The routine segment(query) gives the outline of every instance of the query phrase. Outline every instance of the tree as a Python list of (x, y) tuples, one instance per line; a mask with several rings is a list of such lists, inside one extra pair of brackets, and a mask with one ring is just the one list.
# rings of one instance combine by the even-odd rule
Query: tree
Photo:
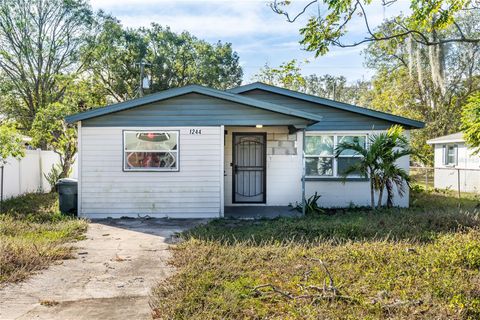
[(474, 148), (476, 154), (480, 153), (480, 91), (470, 97), (468, 104), (464, 108), (462, 114), (462, 128), (464, 135), (467, 144)]
[(395, 189), (401, 198), (405, 193), (405, 187), (409, 185), (410, 179), (409, 174), (402, 168), (397, 165), (397, 163), (400, 158), (414, 154), (413, 150), (409, 148), (407, 139), (403, 134), (403, 128), (399, 126), (392, 126), (387, 132), (384, 138), (380, 139), (383, 141), (379, 160), (380, 158), (377, 180), (379, 195), (377, 207), (381, 207), (383, 199), (383, 193), (385, 188), (387, 192), (387, 207), (392, 207)]
[[(432, 55), (441, 54), (441, 51), (433, 52), (443, 45), (451, 43), (480, 43), (480, 37), (470, 37), (456, 20), (457, 15), (463, 11), (475, 11), (480, 10), (475, 1), (469, 0), (439, 0), (427, 1), (415, 0), (410, 2), (410, 14), (405, 16), (401, 14), (390, 19), (391, 25), (387, 33), (374, 29), (370, 24), (369, 18), (366, 7), (372, 4), (373, 0), (314, 0), (308, 3), (299, 13), (292, 16), (286, 9), (292, 1), (279, 1), (275, 0), (269, 4), (273, 11), (286, 17), (288, 22), (295, 22), (298, 18), (306, 13), (308, 8), (317, 5), (318, 11), (323, 10), (322, 15), (313, 15), (304, 27), (299, 30), (303, 37), (301, 44), (305, 45), (307, 50), (315, 52), (317, 56), (326, 54), (332, 46), (341, 47), (353, 47), (367, 43), (382, 41), (388, 41), (408, 37), (423, 45), (432, 47)], [(345, 41), (349, 26), (355, 23), (354, 19), (358, 16), (363, 20), (364, 30), (366, 34), (362, 39), (356, 39), (352, 41)], [(442, 38), (437, 37), (437, 33), (452, 26), (456, 29), (448, 37)], [(376, 2), (385, 7), (394, 7), (398, 0), (384, 0)], [(320, 10), (321, 3), (325, 4)]]
[(288, 89), (296, 91), (300, 91), (304, 92), (306, 90), (307, 82), (306, 78), (302, 75), (301, 70), (301, 64), (297, 62), (297, 60), (293, 59), (283, 63), (277, 68), (271, 67), (267, 64), (262, 68), (260, 69), (258, 73), (254, 75), (253, 79), (270, 85), (279, 86)]
[[(480, 65), (479, 61), (480, 49), (480, 43), (453, 43), (443, 48), (441, 56), (432, 59), (431, 50), (422, 44), (412, 42), (410, 38), (398, 38), (394, 40), (371, 43), (365, 51), (367, 66), (376, 70), (376, 74), (372, 81), (372, 90), (366, 94), (371, 108), (425, 121), (427, 125), (424, 130), (412, 132), (412, 144), (419, 152), (423, 159), (427, 159), (428, 163), (433, 163), (432, 151), (426, 144), (427, 139), (440, 135), (445, 135), (459, 130), (461, 121), (461, 111), (469, 96), (480, 89)], [(471, 36), (479, 36), (478, 23), (479, 15), (470, 12), (457, 17), (456, 23), (461, 26), (465, 33)], [(437, 37), (446, 37), (454, 27), (450, 27), (438, 34)], [(388, 23), (378, 27), (382, 29), (390, 27)]]
[(359, 160), (355, 162), (343, 172), (344, 178), (353, 173), (356, 173), (369, 179), (370, 185), (370, 198), (371, 208), (375, 210), (375, 197), (374, 193), (377, 188), (378, 184), (379, 157), (383, 143), (384, 135), (378, 136), (369, 136), (369, 146), (363, 146), (357, 143), (347, 142), (342, 142), (338, 144), (335, 153), (337, 157), (343, 152), (347, 150), (354, 151), (356, 155), (360, 155)]
[(140, 70), (135, 64), (141, 61), (148, 63), (146, 70), (151, 82), (150, 89), (145, 93), (151, 93), (171, 88), (192, 84), (198, 84), (223, 89), (240, 85), (243, 74), (237, 53), (233, 51), (230, 43), (224, 44), (220, 42), (213, 45), (197, 38), (186, 32), (179, 34), (173, 32), (169, 29), (154, 23), (148, 28), (130, 29), (123, 28), (119, 21), (113, 17), (101, 14), (98, 21), (96, 34), (90, 38), (82, 56), (83, 63), (89, 67), (89, 71), (95, 80), (103, 85), (106, 93), (113, 101), (118, 102), (133, 98), (137, 95), (139, 86)]
[(68, 177), (77, 150), (76, 143), (76, 128), (69, 124), (67, 124), (63, 118), (71, 114), (75, 113), (75, 109), (72, 105), (68, 105), (60, 102), (55, 102), (40, 110), (33, 123), (31, 132), (34, 143), (38, 143), (40, 141), (46, 141), (47, 143), (60, 158), (60, 164), (62, 171), (59, 178), (63, 178)]
[(20, 158), (24, 156), (24, 148), (22, 136), (18, 132), (15, 127), (12, 123), (7, 123), (0, 125), (0, 184), (0, 214), (2, 211), (3, 196), (4, 176), (4, 167), (9, 157)]
[(31, 134), (35, 145), (41, 141), (45, 141), (48, 147), (59, 155), (61, 171), (59, 177), (62, 178), (68, 177), (77, 152), (77, 130), (75, 125), (66, 123), (64, 118), (69, 115), (88, 110), (105, 104), (105, 98), (90, 80), (70, 80), (66, 88), (64, 99), (60, 102), (54, 102), (43, 108), (39, 111), (32, 125)]
[(61, 79), (63, 75), (78, 72), (82, 67), (78, 62), (78, 54), (84, 38), (89, 31), (92, 20), (92, 12), (84, 0), (51, 0), (47, 1), (39, 0), (5, 0), (0, 3), (0, 64), (3, 92), (7, 96), (2, 98), (1, 112), (8, 117), (17, 121), (22, 129), (29, 130), (38, 111), (50, 104), (61, 100), (65, 91)]
[(370, 185), (371, 207), (375, 210), (375, 200), (374, 192), (378, 191), (378, 199), (377, 208), (381, 207), (383, 199), (383, 193), (386, 188), (387, 194), (387, 207), (393, 206), (393, 199), (396, 189), (400, 196), (404, 196), (405, 186), (409, 181), (408, 173), (397, 165), (397, 160), (414, 152), (408, 147), (408, 142), (406, 138), (403, 134), (403, 129), (398, 126), (393, 126), (386, 132), (369, 136), (367, 147), (354, 142), (342, 142), (338, 144), (335, 153), (337, 157), (343, 152), (349, 150), (354, 151), (356, 155), (360, 155), (359, 161), (354, 162), (343, 174), (346, 178), (349, 174), (356, 173), (370, 179)]
[(12, 123), (6, 123), (1, 125), (0, 126), (0, 166), (4, 166), (7, 162), (7, 158), (12, 157), (16, 158), (20, 158), (24, 156), (25, 152), (24, 151), (25, 147), (24, 146), (22, 137), (15, 127)]
[(365, 92), (369, 90), (369, 82), (362, 81), (358, 81), (352, 84), (348, 84), (346, 78), (342, 76), (335, 76), (327, 74), (323, 75), (312, 74), (305, 77), (302, 73), (302, 64), (294, 59), (283, 63), (276, 67), (272, 67), (267, 64), (256, 74), (254, 75), (253, 80), (263, 82), (270, 85), (279, 86), (288, 89), (318, 96), (352, 104), (364, 104), (366, 101), (362, 98), (366, 96)]

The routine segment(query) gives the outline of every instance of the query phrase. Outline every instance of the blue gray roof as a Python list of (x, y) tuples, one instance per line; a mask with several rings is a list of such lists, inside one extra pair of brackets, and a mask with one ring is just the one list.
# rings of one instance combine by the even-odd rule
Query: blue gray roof
[(310, 113), (292, 108), (255, 99), (229, 92), (219, 90), (196, 85), (187, 85), (189, 86), (171, 89), (148, 95), (144, 97), (131, 100), (91, 110), (81, 113), (69, 116), (65, 118), (68, 123), (76, 122), (130, 109), (151, 103), (169, 99), (187, 94), (194, 93), (201, 94), (207, 96), (241, 104), (252, 107), (292, 116), (309, 120), (314, 123), (322, 120), (322, 116), (316, 114)]
[[(70, 123), (99, 117), (103, 116), (169, 99), (190, 94), (198, 94), (276, 113), (294, 117), (298, 119), (303, 119), (312, 124), (309, 128), (316, 128), (319, 124), (327, 123), (323, 116), (316, 112), (316, 106), (321, 107), (333, 108), (330, 110), (343, 110), (338, 112), (348, 112), (362, 116), (369, 117), (377, 121), (385, 121), (383, 127), (392, 124), (399, 124), (408, 128), (423, 128), (425, 124), (423, 122), (340, 102), (269, 85), (259, 82), (241, 86), (225, 91), (205, 87), (197, 85), (190, 85), (178, 88), (171, 89), (148, 95), (144, 97), (110, 105), (105, 107), (95, 109), (66, 117), (66, 121)], [(273, 103), (268, 99), (258, 99), (254, 97), (243, 95), (254, 90), (261, 90), (265, 92), (271, 93), (309, 103), (314, 107), (304, 110), (291, 105), (276, 101)], [(343, 121), (345, 116), (341, 116), (336, 120), (351, 128), (355, 127), (356, 122)]]
[(241, 86), (228, 90), (230, 92), (240, 94), (254, 90), (261, 90), (281, 95), (314, 103), (325, 106), (355, 113), (366, 116), (384, 120), (412, 128), (422, 128), (426, 125), (423, 122), (374, 110), (336, 101), (324, 98), (278, 87), (269, 85), (259, 82), (253, 83)]

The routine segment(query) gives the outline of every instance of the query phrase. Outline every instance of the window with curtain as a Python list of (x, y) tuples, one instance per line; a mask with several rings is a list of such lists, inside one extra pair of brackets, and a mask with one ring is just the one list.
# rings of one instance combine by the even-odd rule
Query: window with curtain
[(124, 171), (179, 171), (178, 160), (178, 147), (179, 131), (124, 131)]
[[(345, 150), (335, 159), (335, 147), (341, 142), (346, 142), (355, 143), (364, 147), (366, 146), (366, 135), (346, 135), (324, 134), (310, 134), (305, 137), (305, 160), (306, 176), (313, 177), (341, 177), (345, 171), (353, 164), (362, 157), (351, 150)], [(354, 173), (350, 176), (357, 176), (359, 175)]]

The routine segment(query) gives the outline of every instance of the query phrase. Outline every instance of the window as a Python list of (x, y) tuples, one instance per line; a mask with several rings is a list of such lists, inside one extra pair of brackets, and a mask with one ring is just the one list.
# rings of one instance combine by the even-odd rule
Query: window
[(179, 131), (124, 131), (124, 171), (178, 171), (178, 145)]
[(457, 145), (444, 145), (443, 148), (444, 156), (443, 161), (444, 159), (444, 165), (450, 166), (457, 165)]
[(340, 154), (336, 159), (335, 157), (335, 149), (338, 143), (343, 142), (347, 142), (356, 143), (365, 147), (366, 145), (366, 136), (364, 135), (349, 136), (345, 135), (307, 135), (305, 143), (305, 158), (306, 176), (317, 177), (339, 177), (353, 164), (358, 161), (361, 156), (350, 150), (346, 150)]

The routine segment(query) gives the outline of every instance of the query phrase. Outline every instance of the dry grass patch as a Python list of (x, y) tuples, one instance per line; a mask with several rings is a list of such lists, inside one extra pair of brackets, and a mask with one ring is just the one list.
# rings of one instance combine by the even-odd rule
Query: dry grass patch
[(55, 194), (30, 194), (6, 201), (4, 208), (4, 214), (0, 215), (0, 283), (20, 281), (36, 270), (44, 268), (56, 260), (70, 258), (73, 247), (64, 244), (76, 240), (81, 239), (87, 227), (86, 221), (63, 216), (59, 213)]
[(421, 194), (415, 196), (416, 206), (407, 210), (396, 209), (375, 213), (357, 211), (341, 213), (337, 216), (267, 221), (238, 221), (224, 220), (194, 229), (184, 235), (187, 240), (173, 249), (172, 263), (179, 271), (168, 280), (158, 285), (152, 290), (152, 306), (154, 318), (163, 319), (476, 319), (480, 318), (480, 219), (475, 208), (478, 202), (473, 198), (460, 203), (447, 195)]

